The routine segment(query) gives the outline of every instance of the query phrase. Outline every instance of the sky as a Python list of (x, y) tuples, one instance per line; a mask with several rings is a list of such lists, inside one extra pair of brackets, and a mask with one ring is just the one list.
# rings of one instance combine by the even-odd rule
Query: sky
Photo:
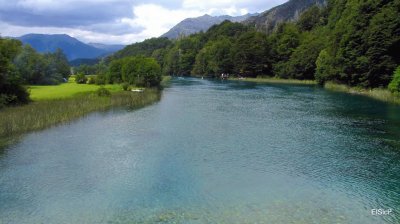
[(262, 12), (275, 6), (286, 2), (286, 0), (173, 0), (166, 1), (158, 0), (45, 0), (0, 0), (0, 35), (15, 37), (30, 33), (55, 34), (67, 34), (87, 43), (126, 44), (138, 42), (148, 38), (160, 36), (185, 18), (197, 17), (206, 14), (215, 16), (222, 15), (237, 16), (257, 12)]

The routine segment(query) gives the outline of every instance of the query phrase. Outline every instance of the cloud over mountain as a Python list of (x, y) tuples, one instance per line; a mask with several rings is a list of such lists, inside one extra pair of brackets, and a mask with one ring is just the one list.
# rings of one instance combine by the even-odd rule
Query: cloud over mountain
[(66, 0), (62, 1), (54, 0), (0, 0), (0, 25), (1, 35), (8, 36), (19, 36), (28, 33), (65, 33), (87, 42), (120, 43), (130, 43), (140, 41), (144, 39), (160, 35), (164, 33), (179, 22), (186, 18), (200, 16), (205, 14), (216, 15), (229, 15), (234, 16), (243, 15), (249, 12), (259, 12), (285, 2), (285, 0), (256, 0), (251, 2), (243, 0), (205, 0), (201, 1), (189, 0), (174, 0), (170, 1), (154, 0), (148, 1), (140, 0), (136, 1), (128, 0)]

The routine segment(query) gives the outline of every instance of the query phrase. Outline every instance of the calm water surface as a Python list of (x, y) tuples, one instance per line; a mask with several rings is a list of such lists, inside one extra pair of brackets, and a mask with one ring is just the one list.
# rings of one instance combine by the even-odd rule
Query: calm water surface
[[(363, 97), (330, 92), (316, 87), (285, 85), (266, 85), (250, 83), (212, 81), (186, 78), (172, 80), (171, 86), (165, 89), (161, 101), (153, 105), (136, 111), (118, 110), (102, 113), (95, 113), (72, 123), (27, 135), (18, 143), (0, 152), (0, 223), (245, 223), (400, 223), (400, 107), (374, 101)], [(387, 216), (371, 216), (371, 208), (393, 209), (392, 214)]]

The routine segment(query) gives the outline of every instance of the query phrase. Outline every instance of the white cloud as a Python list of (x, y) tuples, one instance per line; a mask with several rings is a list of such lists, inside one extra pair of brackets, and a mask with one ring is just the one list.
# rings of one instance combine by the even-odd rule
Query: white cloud
[(216, 15), (230, 15), (234, 16), (247, 14), (249, 12), (260, 12), (286, 1), (287, 0), (254, 0), (250, 1), (242, 0), (173, 0), (169, 1), (161, 0), (153, 0), (149, 1), (139, 0), (67, 0), (63, 1), (55, 0), (0, 0), (0, 30), (2, 36), (18, 36), (30, 33), (60, 34), (64, 33), (75, 37), (85, 42), (118, 43), (128, 44), (144, 40), (148, 38), (160, 36), (185, 18), (197, 17), (205, 14)]
[(50, 34), (67, 34), (80, 40), (87, 43), (92, 42), (97, 43), (120, 44), (128, 44), (146, 39), (148, 37), (141, 34), (134, 34), (136, 33), (121, 35), (116, 35), (85, 30), (85, 29), (70, 28), (50, 27), (28, 27), (11, 25), (0, 22), (1, 36), (21, 36), (29, 33)]
[(138, 34), (138, 36), (151, 37), (157, 37), (168, 31), (172, 27), (184, 19), (190, 17), (197, 17), (203, 15), (204, 13), (203, 11), (195, 10), (196, 9), (185, 10), (179, 9), (175, 10), (171, 10), (163, 7), (159, 5), (151, 4), (142, 4), (144, 5), (135, 6), (133, 9), (134, 18), (122, 18), (120, 22), (129, 24), (133, 27), (139, 26), (144, 27), (144, 30)]
[(184, 8), (192, 8), (207, 9), (219, 7), (224, 7), (233, 5), (239, 1), (235, 0), (200, 0), (202, 1), (194, 0), (184, 0), (182, 5), (183, 5)]
[(248, 9), (245, 7), (239, 7), (239, 3), (243, 3), (245, 1), (241, 0), (217, 0), (219, 1), (211, 0), (204, 0), (200, 1), (194, 0), (184, 0), (181, 6), (185, 9), (197, 9), (205, 11), (208, 11), (209, 14), (214, 15), (229, 15), (233, 16), (242, 15), (248, 13)]

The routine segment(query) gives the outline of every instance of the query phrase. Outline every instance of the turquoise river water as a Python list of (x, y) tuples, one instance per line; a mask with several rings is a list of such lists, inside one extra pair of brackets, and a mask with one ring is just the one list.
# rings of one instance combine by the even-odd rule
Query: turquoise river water
[[(400, 223), (400, 107), (372, 100), (365, 97), (332, 92), (313, 86), (246, 83), (234, 81), (217, 81), (188, 78), (173, 78), (169, 87), (165, 88), (161, 100), (153, 105), (137, 110), (121, 109), (91, 114), (74, 122), (25, 135), (19, 142), (0, 151), (0, 223), (185, 223), (316, 223)], [(383, 209), (391, 212), (386, 215), (372, 215), (371, 209)]]

